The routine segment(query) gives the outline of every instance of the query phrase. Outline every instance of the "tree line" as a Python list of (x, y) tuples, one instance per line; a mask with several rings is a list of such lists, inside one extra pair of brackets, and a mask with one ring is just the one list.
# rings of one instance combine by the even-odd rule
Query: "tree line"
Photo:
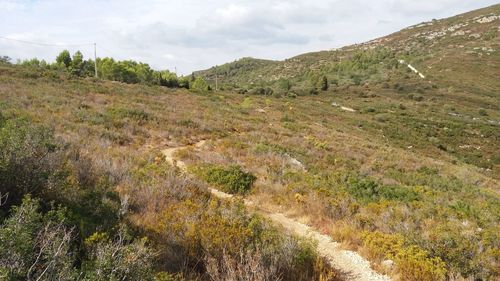
[[(209, 84), (201, 77), (195, 77), (194, 74), (187, 76), (180, 76), (168, 70), (154, 70), (146, 63), (139, 62), (132, 60), (126, 60), (120, 61), (109, 57), (99, 58), (95, 61), (91, 59), (85, 60), (83, 55), (80, 51), (76, 51), (72, 56), (68, 50), (63, 50), (56, 58), (54, 62), (50, 63), (44, 60), (40, 60), (36, 58), (20, 61), (19, 64), (24, 66), (37, 67), (45, 69), (66, 71), (72, 75), (78, 77), (91, 77), (95, 76), (95, 66), (97, 63), (97, 73), (99, 78), (109, 80), (132, 84), (138, 84), (157, 85), (172, 88), (185, 88), (200, 92), (206, 92), (211, 90)], [(10, 61), (5, 58), (5, 62)]]

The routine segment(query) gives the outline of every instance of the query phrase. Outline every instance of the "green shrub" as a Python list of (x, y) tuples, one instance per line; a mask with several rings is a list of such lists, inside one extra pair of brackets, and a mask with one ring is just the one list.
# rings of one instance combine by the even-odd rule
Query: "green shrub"
[(374, 113), (378, 111), (374, 108), (372, 107), (366, 107), (368, 108), (364, 108), (363, 111), (363, 112), (368, 113)]
[(52, 130), (42, 126), (30, 125), (27, 121), (14, 119), (5, 121), (4, 126), (0, 128), (0, 193), (3, 197), (0, 209), (0, 221), (8, 212), (11, 206), (20, 204), (23, 197), (29, 194), (42, 200), (45, 206), (52, 202), (64, 205), (71, 213), (68, 219), (73, 223), (79, 225), (81, 233), (86, 234), (98, 228), (102, 230), (112, 228), (118, 219), (117, 213), (120, 205), (120, 200), (115, 192), (109, 189), (110, 184), (108, 175), (102, 170), (97, 171), (90, 160), (80, 155), (78, 149), (71, 150), (64, 148), (64, 143), (60, 143), (55, 140)]
[(370, 179), (350, 179), (347, 190), (352, 195), (358, 200), (365, 203), (378, 201), (382, 199), (406, 202), (414, 201), (419, 199), (420, 197), (418, 193), (412, 189), (400, 186), (392, 186), (382, 185)]
[(478, 113), (480, 114), (478, 115), (484, 116), (488, 116), (488, 112), (484, 109), (479, 109)]
[(156, 256), (147, 244), (147, 238), (133, 240), (124, 229), (120, 229), (119, 233), (115, 239), (108, 239), (107, 233), (95, 233), (85, 240), (85, 245), (87, 246), (88, 258), (84, 263), (82, 272), (83, 276), (83, 280), (144, 280), (154, 280), (153, 261)]
[[(53, 208), (44, 213), (39, 200), (26, 196), (21, 205), (12, 209), (12, 214), (0, 227), (0, 279), (15, 280), (153, 280), (153, 272), (152, 268), (154, 255), (152, 251), (146, 244), (146, 239), (133, 240), (128, 233), (121, 229), (116, 239), (112, 240), (107, 239), (108, 233), (96, 233), (87, 238), (81, 246), (78, 240), (79, 229), (75, 226), (70, 224), (71, 216), (65, 208)], [(80, 261), (83, 265), (80, 269)], [(82, 253), (87, 253), (86, 257)]]
[(31, 125), (25, 120), (4, 120), (0, 130), (0, 194), (8, 194), (8, 203), (1, 208), (8, 208), (10, 205), (19, 203), (24, 195), (30, 193), (37, 195), (43, 194), (46, 190), (45, 188), (50, 181), (55, 179), (54, 177), (63, 164), (57, 153), (58, 147), (51, 129), (40, 126)]
[(64, 209), (57, 209), (44, 214), (40, 213), (40, 205), (39, 201), (25, 196), (21, 205), (13, 208), (12, 214), (0, 227), (0, 279), (5, 280), (68, 280), (74, 279), (75, 273), (73, 268), (74, 256), (70, 251), (74, 233), (72, 229), (64, 224), (66, 217)]
[(202, 93), (207, 93), (210, 89), (210, 87), (208, 83), (201, 77), (196, 77), (194, 81), (190, 84), (190, 89), (195, 92)]
[(216, 166), (209, 167), (203, 172), (204, 178), (208, 183), (217, 185), (219, 187), (225, 192), (233, 194), (244, 194), (248, 192), (251, 188), (253, 184), (256, 179), (256, 177), (250, 173), (242, 171), (240, 167), (236, 166), (231, 166), (227, 168)]
[(283, 79), (278, 80), (277, 83), (278, 92), (285, 94), (287, 94), (290, 90), (292, 88), (292, 84), (290, 80), (281, 78)]

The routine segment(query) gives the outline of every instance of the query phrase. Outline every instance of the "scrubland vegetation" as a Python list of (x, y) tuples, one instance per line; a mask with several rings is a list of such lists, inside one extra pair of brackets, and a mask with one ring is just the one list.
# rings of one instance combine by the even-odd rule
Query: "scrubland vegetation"
[[(234, 280), (235, 276), (243, 276), (248, 280), (335, 280), (335, 274), (316, 253), (313, 243), (285, 235), (257, 215), (247, 213), (240, 203), (223, 202), (210, 197), (203, 183), (190, 179), (176, 171), (158, 156), (158, 151), (144, 149), (155, 135), (168, 133), (182, 143), (195, 122), (185, 122), (175, 117), (171, 128), (164, 127), (169, 117), (161, 117), (163, 107), (154, 105), (156, 98), (167, 98), (162, 102), (169, 103), (169, 96), (188, 98), (187, 93), (146, 86), (128, 86), (106, 82), (81, 80), (64, 71), (58, 72), (22, 66), (3, 65), (1, 69), (2, 91), (0, 133), (1, 152), (0, 167), (1, 190), (0, 263), (0, 278), (10, 280), (38, 279), (43, 280)], [(232, 167), (227, 175), (223, 169), (221, 183), (245, 189), (253, 182), (254, 178)], [(141, 107), (131, 106), (130, 99), (135, 100)], [(211, 133), (212, 129), (208, 127), (202, 131)], [(237, 182), (240, 176), (244, 177), (243, 182)], [(29, 89), (22, 89), (27, 81)]]
[[(380, 271), (400, 280), (496, 280), (500, 275), (500, 205), (499, 188), (500, 106), (498, 96), (500, 85), (492, 73), (498, 73), (498, 39), (490, 24), (468, 26), (474, 32), (490, 34), (479, 41), (466, 37), (452, 44), (463, 44), (464, 48), (445, 48), (455, 36), (428, 43), (421, 35), (436, 29), (499, 10), (497, 6), (418, 28), (407, 29), (381, 40), (385, 45), (361, 45), (334, 51), (306, 54), (280, 63), (248, 59), (195, 74), (188, 87), (162, 83), (157, 78), (144, 64), (103, 59), (102, 79), (83, 78), (91, 74), (90, 62), (84, 75), (76, 74), (65, 54), (57, 67), (41, 67), (35, 63), (0, 64), (0, 253), (0, 278), (10, 279), (163, 280), (334, 280), (339, 277), (316, 253), (314, 243), (288, 235), (257, 214), (246, 211), (242, 201), (222, 201), (210, 196), (207, 185), (250, 199), (264, 211), (284, 213), (316, 228), (370, 259)], [(194, 144), (207, 139), (204, 149), (184, 149), (175, 156), (187, 163), (191, 178), (163, 160), (161, 149)], [(397, 60), (404, 59), (425, 70), (428, 80), (420, 79)], [(461, 54), (481, 43), (497, 50), (488, 55)], [(112, 69), (133, 69), (133, 75), (106, 76), (105, 63)], [(222, 91), (213, 92), (213, 70), (224, 83)]]

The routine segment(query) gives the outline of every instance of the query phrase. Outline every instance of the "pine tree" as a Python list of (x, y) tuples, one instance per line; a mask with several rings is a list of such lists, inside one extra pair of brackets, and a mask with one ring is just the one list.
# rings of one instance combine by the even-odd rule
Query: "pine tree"
[(68, 50), (64, 50), (57, 56), (56, 61), (58, 65), (63, 65), (67, 68), (70, 66), (72, 61), (71, 56)]

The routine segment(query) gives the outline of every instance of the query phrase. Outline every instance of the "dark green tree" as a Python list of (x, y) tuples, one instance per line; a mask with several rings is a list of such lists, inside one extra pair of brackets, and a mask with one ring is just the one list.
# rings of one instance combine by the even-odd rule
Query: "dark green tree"
[(70, 53), (68, 50), (64, 50), (57, 56), (56, 61), (58, 65), (63, 65), (67, 68), (70, 66), (72, 61)]
[(190, 87), (190, 81), (188, 77), (184, 76), (182, 76), (181, 78), (180, 76), (179, 83), (179, 87), (182, 88), (189, 89)]
[(328, 90), (329, 86), (328, 84), (328, 80), (326, 76), (323, 76), (321, 82), (320, 88), (323, 92), (324, 91)]
[(179, 80), (176, 74), (166, 70), (163, 71), (158, 71), (154, 72), (156, 77), (158, 81), (157, 83), (162, 86), (170, 87), (171, 88), (175, 87), (179, 87)]
[(74, 53), (71, 63), (71, 73), (78, 76), (82, 76), (83, 75), (84, 65), (83, 54), (79, 51), (78, 51)]
[(0, 64), (10, 64), (11, 58), (7, 56), (0, 56)]
[(95, 74), (95, 64), (93, 60), (89, 59), (90, 60), (85, 60), (83, 64), (83, 71), (82, 76), (94, 76)]

